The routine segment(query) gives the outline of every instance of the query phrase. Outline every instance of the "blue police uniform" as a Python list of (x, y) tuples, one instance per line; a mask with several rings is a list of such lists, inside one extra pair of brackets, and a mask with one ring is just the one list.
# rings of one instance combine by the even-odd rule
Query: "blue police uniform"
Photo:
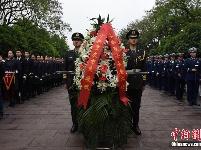
[[(156, 69), (157, 61), (152, 61), (152, 68), (151, 66), (152, 70), (152, 86), (155, 87), (156, 87), (157, 80), (156, 77)], [(156, 57), (156, 56), (155, 55), (155, 57)]]
[[(191, 58), (193, 57), (186, 59), (184, 64), (185, 68), (187, 71), (186, 75), (187, 89), (187, 100), (190, 106), (195, 105), (200, 105), (197, 102), (197, 98), (199, 86), (200, 73), (200, 69), (201, 65), (199, 59), (197, 58)], [(196, 52), (196, 50), (194, 49), (189, 49), (190, 53), (192, 52)], [(193, 71), (193, 69), (196, 69), (196, 71)]]
[[(147, 73), (148, 71), (147, 77), (147, 81), (148, 85), (151, 85), (152, 77), (152, 72), (151, 74), (152, 70), (152, 60), (148, 60), (146, 66), (147, 64)], [(152, 59), (152, 56), (149, 57)]]
[[(163, 64), (163, 68), (162, 72), (163, 80), (162, 78), (163, 82), (163, 89), (165, 93), (168, 92), (168, 71), (167, 67), (168, 61), (164, 61)], [(165, 55), (163, 56), (167, 58), (170, 56), (167, 54)]]
[[(186, 82), (185, 81), (186, 75), (186, 71), (184, 65), (184, 60), (179, 61), (178, 59), (175, 63), (175, 72), (176, 88), (176, 99), (181, 100), (179, 99), (183, 99), (183, 95)], [(179, 57), (183, 57), (182, 55), (178, 55)]]
[[(168, 76), (168, 89), (170, 97), (171, 95), (175, 95), (175, 71), (174, 73), (175, 69), (174, 66), (175, 60), (171, 60), (167, 62)], [(175, 56), (175, 54), (171, 54), (171, 56)]]
[[(157, 74), (156, 72), (157, 78), (157, 87), (160, 91), (162, 88), (162, 77), (163, 65), (162, 61), (158, 61), (157, 64), (156, 70)], [(160, 58), (162, 58), (161, 54), (159, 57)]]

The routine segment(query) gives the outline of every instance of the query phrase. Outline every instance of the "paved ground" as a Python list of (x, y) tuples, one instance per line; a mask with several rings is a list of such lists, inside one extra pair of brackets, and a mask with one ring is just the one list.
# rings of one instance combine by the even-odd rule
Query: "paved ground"
[[(55, 89), (36, 98), (19, 105), (15, 109), (5, 108), (5, 119), (0, 121), (0, 150), (84, 150), (83, 145), (84, 138), (77, 134), (71, 134), (69, 131), (71, 127), (71, 120), (69, 103), (67, 99), (67, 94), (64, 88), (60, 87), (59, 89)], [(188, 130), (199, 129), (201, 128), (201, 107), (195, 106), (188, 106), (186, 100), (182, 101), (175, 100), (174, 97), (170, 97), (160, 91), (150, 88), (148, 85), (143, 95), (140, 122), (140, 127), (142, 132), (142, 136), (137, 136), (132, 133), (129, 137), (128, 143), (121, 148), (117, 148), (117, 150), (133, 150), (135, 149), (150, 150), (182, 149), (180, 150), (189, 149), (200, 149), (195, 147), (188, 148), (182, 147), (171, 147), (170, 143), (174, 141), (171, 135), (175, 128)], [(181, 139), (181, 135), (177, 137)]]

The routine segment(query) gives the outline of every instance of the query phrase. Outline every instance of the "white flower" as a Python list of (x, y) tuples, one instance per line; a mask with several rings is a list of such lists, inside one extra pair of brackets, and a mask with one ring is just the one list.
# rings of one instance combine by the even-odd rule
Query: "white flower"
[(82, 54), (82, 61), (85, 61), (86, 58), (89, 58), (89, 56), (84, 54), (83, 56)]
[(108, 84), (103, 81), (99, 81), (101, 82), (98, 82), (97, 88), (101, 90), (101, 92), (106, 91), (107, 85)]

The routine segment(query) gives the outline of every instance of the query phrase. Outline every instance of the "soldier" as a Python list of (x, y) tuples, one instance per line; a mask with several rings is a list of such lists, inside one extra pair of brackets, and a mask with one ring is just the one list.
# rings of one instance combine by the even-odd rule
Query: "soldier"
[(37, 94), (38, 89), (37, 91), (39, 81), (38, 80), (37, 74), (38, 72), (38, 61), (37, 61), (35, 56), (33, 53), (31, 56), (32, 61), (33, 59), (34, 65), (33, 75), (32, 82), (33, 80), (32, 88), (33, 86), (31, 94), (33, 98), (35, 98)]
[(156, 66), (157, 56), (153, 56), (152, 67), (151, 66), (152, 78), (152, 85), (155, 89), (156, 85)]
[(148, 70), (147, 81), (148, 85), (151, 85), (152, 79), (152, 74), (151, 76), (152, 67), (151, 69), (152, 65), (152, 62), (153, 56), (149, 56), (147, 62), (147, 72)]
[(158, 57), (158, 61), (157, 65), (156, 69), (157, 68), (156, 72), (157, 80), (157, 88), (160, 90), (162, 90), (162, 78), (163, 64), (162, 60), (163, 61), (162, 59), (162, 55), (159, 55)]
[(196, 58), (197, 49), (194, 47), (193, 47), (189, 49), (189, 52), (191, 57), (185, 60), (184, 64), (185, 68), (187, 71), (186, 75), (187, 89), (187, 100), (190, 106), (195, 105), (200, 106), (199, 102), (198, 104), (197, 101), (198, 92), (199, 84), (199, 80), (201, 79), (200, 74), (201, 68), (200, 70), (201, 65), (199, 60), (200, 59)]
[(183, 53), (182, 55), (182, 53), (178, 53), (177, 55), (177, 59), (178, 59), (175, 64), (175, 72), (176, 88), (176, 99), (179, 100), (183, 100), (183, 95), (186, 82), (185, 81), (186, 75), (186, 71), (184, 67)]
[[(75, 71), (75, 61), (78, 56), (77, 54), (81, 45), (83, 41), (84, 37), (81, 33), (75, 33), (71, 35), (73, 36), (72, 37), (73, 45), (75, 46), (74, 50), (71, 50), (66, 53), (65, 57), (65, 61), (64, 70), (67, 71)], [(74, 75), (70, 73), (66, 73), (68, 74), (64, 74), (63, 76), (65, 80), (65, 87), (67, 90), (69, 95), (69, 99), (71, 107), (71, 113), (73, 125), (70, 132), (73, 133), (77, 131), (78, 127), (77, 117), (76, 108), (77, 110), (76, 104), (77, 100), (73, 97), (72, 96), (76, 91), (73, 89), (71, 89), (73, 82)]]
[[(18, 77), (18, 90), (17, 97), (18, 95), (17, 102), (18, 103), (22, 103), (20, 104), (24, 103), (25, 97), (25, 85), (26, 75), (26, 71), (25, 67), (26, 61), (23, 57), (22, 59), (22, 52), (19, 50), (17, 50), (16, 53), (16, 58), (18, 62), (19, 60), (20, 67), (21, 69), (19, 70)], [(20, 93), (20, 98), (19, 96)]]
[(163, 73), (162, 71), (163, 77), (163, 91), (164, 93), (168, 92), (168, 73), (167, 66), (169, 59), (169, 55), (167, 54), (164, 55), (163, 68)]
[(175, 67), (174, 69), (175, 65), (174, 66), (175, 62), (175, 58), (176, 54), (174, 53), (170, 54), (171, 61), (170, 59), (170, 62), (169, 60), (167, 64), (168, 74), (168, 84), (169, 96), (175, 95)]
[(18, 87), (18, 73), (20, 69), (20, 65), (19, 61), (14, 58), (14, 56), (13, 51), (8, 51), (8, 57), (5, 61), (4, 66), (6, 72), (9, 72), (14, 73), (14, 76), (9, 89), (7, 90), (10, 102), (8, 106), (9, 107), (13, 108), (15, 107), (15, 103), (18, 97), (18, 91), (17, 93)]
[[(5, 74), (4, 65), (2, 60), (0, 60), (0, 119), (3, 119), (4, 110), (3, 109), (3, 101), (2, 92), (2, 88), (3, 78)], [(2, 55), (0, 55), (0, 58), (2, 58)]]
[(25, 88), (26, 86), (25, 91), (25, 96), (27, 100), (33, 96), (32, 93), (33, 84), (34, 72), (34, 60), (30, 59), (30, 55), (28, 50), (25, 50), (25, 61), (26, 59), (25, 64), (25, 69), (26, 75)]
[[(146, 82), (146, 75), (136, 74), (133, 75), (129, 74), (127, 80), (128, 84), (129, 82), (128, 88), (126, 94), (131, 101), (131, 105), (133, 112), (133, 125), (132, 130), (136, 135), (140, 135), (141, 133), (138, 123), (139, 123), (139, 113), (141, 101), (142, 92), (144, 91)], [(130, 70), (135, 69), (136, 72), (141, 71), (143, 72), (146, 71), (146, 64), (145, 51), (143, 50), (139, 50), (137, 46), (139, 36), (139, 32), (136, 30), (131, 30), (126, 34), (126, 38), (127, 38), (130, 45), (128, 52), (126, 54), (128, 59), (127, 68), (125, 69)]]

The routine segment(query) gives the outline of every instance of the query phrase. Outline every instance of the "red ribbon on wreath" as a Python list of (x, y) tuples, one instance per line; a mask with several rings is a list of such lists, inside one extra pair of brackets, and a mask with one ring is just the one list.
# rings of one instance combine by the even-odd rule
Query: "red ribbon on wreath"
[(127, 102), (130, 100), (125, 96), (126, 86), (127, 74), (123, 63), (122, 52), (119, 45), (119, 41), (114, 32), (112, 28), (111, 24), (107, 23), (101, 26), (100, 30), (97, 35), (96, 39), (93, 45), (91, 52), (90, 57), (86, 66), (85, 71), (84, 77), (81, 82), (82, 86), (79, 97), (78, 101), (78, 105), (82, 105), (83, 104), (85, 109), (86, 109), (88, 100), (89, 98), (92, 85), (94, 77), (97, 67), (98, 61), (103, 51), (103, 47), (106, 39), (107, 37), (109, 41), (109, 46), (111, 47), (112, 53), (114, 60), (116, 69), (117, 69), (119, 85), (119, 90), (120, 98), (125, 105), (127, 106)]

